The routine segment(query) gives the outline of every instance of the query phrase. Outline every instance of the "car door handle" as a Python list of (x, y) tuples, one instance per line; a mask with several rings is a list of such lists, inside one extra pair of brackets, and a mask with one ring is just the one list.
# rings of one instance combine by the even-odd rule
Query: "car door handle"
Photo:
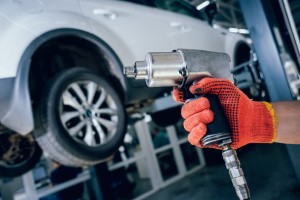
[(99, 15), (103, 16), (108, 19), (112, 20), (116, 19), (118, 15), (116, 15), (118, 14), (108, 9), (102, 8), (97, 8), (93, 10), (93, 14), (95, 15)]
[(189, 30), (189, 28), (185, 25), (179, 22), (170, 22), (170, 26), (175, 29), (183, 32)]

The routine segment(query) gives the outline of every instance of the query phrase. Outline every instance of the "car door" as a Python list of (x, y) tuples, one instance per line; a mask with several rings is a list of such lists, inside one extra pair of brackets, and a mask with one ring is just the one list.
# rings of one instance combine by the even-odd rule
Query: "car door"
[(81, 0), (80, 1), (83, 15), (85, 15), (91, 25), (95, 35), (96, 35), (106, 42), (117, 54), (121, 59), (124, 65), (132, 65), (134, 61), (144, 59), (145, 53), (153, 51), (172, 51), (174, 47), (173, 40), (170, 35), (173, 30), (168, 20), (170, 13), (157, 9), (126, 2), (118, 1)]
[(170, 20), (170, 25), (173, 29), (171, 33), (176, 48), (181, 48), (200, 49), (212, 51), (225, 51), (225, 38), (223, 34), (219, 31), (213, 28), (205, 21), (200, 19), (200, 17), (195, 16), (195, 10), (191, 10), (191, 8), (186, 7), (182, 4), (180, 0), (163, 0), (165, 1), (158, 0), (154, 0), (156, 7), (162, 9), (167, 10), (173, 14)]

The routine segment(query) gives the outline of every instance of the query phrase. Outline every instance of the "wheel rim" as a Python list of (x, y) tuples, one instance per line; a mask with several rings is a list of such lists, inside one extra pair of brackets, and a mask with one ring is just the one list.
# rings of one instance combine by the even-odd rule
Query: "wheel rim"
[(62, 94), (60, 104), (60, 110), (59, 108), (61, 122), (64, 128), (71, 137), (78, 142), (88, 146), (94, 147), (102, 145), (106, 143), (113, 138), (116, 133), (118, 121), (117, 109), (117, 105), (113, 98), (109, 95), (105, 89), (93, 81), (79, 81), (71, 84), (66, 88)]
[(31, 135), (27, 136), (22, 136), (16, 133), (11, 133), (13, 134), (3, 134), (1, 137), (1, 160), (0, 165), (5, 167), (12, 168), (20, 166), (27, 162), (28, 160), (33, 154), (36, 148), (35, 143)]

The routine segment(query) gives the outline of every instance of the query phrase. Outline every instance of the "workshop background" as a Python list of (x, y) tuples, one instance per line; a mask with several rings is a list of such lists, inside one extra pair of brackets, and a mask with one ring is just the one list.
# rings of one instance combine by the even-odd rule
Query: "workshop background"
[[(180, 48), (208, 50), (228, 53), (231, 58), (231, 72), (234, 76), (236, 85), (252, 99), (262, 101), (298, 100), (300, 96), (299, 68), (300, 64), (300, 2), (296, 0), (136, 0), (129, 1), (74, 0), (9, 0), (0, 2), (0, 100), (0, 143), (0, 200), (89, 200), (170, 199), (174, 200), (191, 199), (238, 199), (236, 195), (219, 150), (197, 148), (189, 144), (180, 114), (181, 105), (173, 101), (170, 88), (147, 88), (144, 80), (138, 81), (126, 78), (123, 74), (123, 67), (133, 65), (135, 61), (144, 60), (147, 52), (168, 52)], [(251, 194), (251, 199), (259, 200), (284, 199), (289, 200), (300, 199), (300, 146), (279, 144), (251, 144), (237, 150)]]

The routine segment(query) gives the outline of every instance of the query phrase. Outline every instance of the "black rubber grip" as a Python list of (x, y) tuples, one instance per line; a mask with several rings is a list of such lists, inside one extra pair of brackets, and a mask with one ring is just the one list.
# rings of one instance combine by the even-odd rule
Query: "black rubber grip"
[(218, 96), (211, 94), (206, 94), (202, 97), (205, 97), (209, 100), (210, 104), (210, 108), (214, 114), (214, 119), (212, 123), (207, 124), (207, 131), (206, 135), (202, 138), (202, 142), (205, 141), (210, 144), (217, 144), (219, 145), (231, 143), (231, 130), (228, 122), (225, 116), (224, 110), (223, 109), (219, 101)]
[(213, 122), (207, 125), (207, 134), (205, 135), (209, 135), (217, 133), (231, 133), (231, 130), (228, 122), (225, 116), (225, 114), (223, 108), (220, 103), (217, 95), (209, 94), (207, 94), (203, 96), (205, 97), (209, 100), (210, 104), (210, 108), (213, 112), (214, 114), (214, 118)]
[(224, 110), (223, 109), (220, 103), (217, 95), (210, 94), (200, 95), (202, 96), (196, 95), (196, 96), (190, 93), (188, 89), (189, 87), (187, 86), (183, 88), (182, 87), (184, 94), (184, 98), (189, 100), (187, 100), (187, 102), (196, 98), (202, 97), (206, 97), (209, 100), (210, 104), (210, 108), (214, 114), (214, 121), (209, 124), (207, 124), (207, 132), (206, 134), (201, 140), (205, 146), (207, 145), (216, 144), (220, 145), (227, 144), (231, 143), (231, 133), (232, 133), (228, 122), (225, 116)]

